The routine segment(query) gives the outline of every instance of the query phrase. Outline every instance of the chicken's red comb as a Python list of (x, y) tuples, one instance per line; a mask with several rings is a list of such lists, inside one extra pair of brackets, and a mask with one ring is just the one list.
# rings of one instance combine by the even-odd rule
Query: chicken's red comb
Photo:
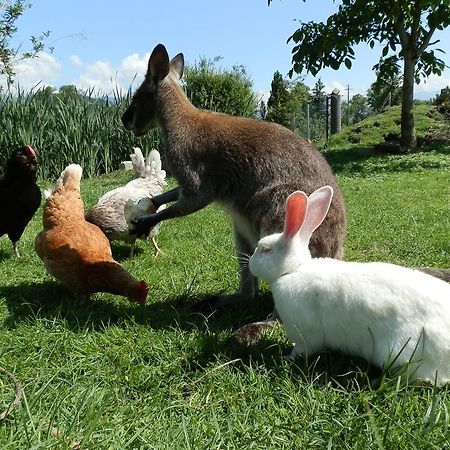
[(148, 287), (147, 283), (143, 280), (141, 280), (140, 283), (141, 294), (141, 298), (137, 301), (141, 304), (145, 304), (148, 293)]
[(28, 153), (35, 157), (36, 157), (36, 152), (30, 145), (26, 145), (25, 147)]

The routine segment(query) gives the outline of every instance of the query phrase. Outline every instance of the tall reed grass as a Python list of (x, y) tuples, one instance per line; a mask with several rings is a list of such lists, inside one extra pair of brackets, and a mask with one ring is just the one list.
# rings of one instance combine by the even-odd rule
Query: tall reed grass
[(91, 177), (118, 169), (121, 161), (128, 158), (133, 146), (140, 146), (146, 154), (154, 147), (161, 151), (161, 138), (157, 132), (150, 133), (144, 137), (137, 138), (123, 128), (120, 118), (130, 100), (131, 93), (123, 94), (117, 90), (109, 96), (90, 90), (80, 93), (53, 93), (48, 89), (33, 89), (28, 92), (18, 89), (15, 93), (5, 92), (0, 94), (0, 166), (3, 167), (6, 160), (15, 147), (28, 144), (37, 149), (39, 161), (39, 178), (50, 179), (57, 177), (67, 164), (76, 163), (83, 167), (85, 177)]

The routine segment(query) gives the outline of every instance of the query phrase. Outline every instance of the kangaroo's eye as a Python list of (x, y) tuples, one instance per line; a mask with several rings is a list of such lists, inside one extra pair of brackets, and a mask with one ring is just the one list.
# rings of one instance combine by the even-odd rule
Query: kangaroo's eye
[(262, 254), (266, 254), (270, 253), (271, 249), (271, 248), (266, 246), (262, 246), (261, 248), (261, 252)]

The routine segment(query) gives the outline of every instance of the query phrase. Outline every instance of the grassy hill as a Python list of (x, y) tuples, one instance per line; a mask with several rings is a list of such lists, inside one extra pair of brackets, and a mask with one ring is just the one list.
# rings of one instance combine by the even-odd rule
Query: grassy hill
[[(272, 309), (269, 288), (263, 284), (261, 297), (243, 308), (207, 315), (194, 313), (187, 307), (205, 295), (234, 291), (238, 285), (237, 261), (234, 257), (229, 220), (217, 207), (211, 206), (192, 215), (163, 224), (158, 241), (164, 255), (154, 259), (150, 243), (138, 242), (135, 259), (127, 259), (128, 247), (113, 243), (113, 253), (132, 273), (147, 280), (150, 287), (148, 304), (143, 307), (128, 303), (126, 299), (106, 294), (96, 294), (88, 305), (78, 305), (70, 294), (48, 275), (33, 250), (33, 238), (41, 228), (42, 208), (38, 211), (21, 240), (22, 259), (15, 259), (7, 237), (0, 238), (0, 365), (16, 373), (25, 393), (20, 408), (0, 423), (0, 448), (5, 449), (209, 449), (213, 448), (246, 449), (441, 449), (450, 447), (449, 389), (437, 390), (430, 386), (409, 386), (367, 367), (366, 362), (343, 355), (324, 353), (310, 359), (299, 358), (294, 363), (284, 358), (291, 348), (281, 327), (272, 330), (255, 346), (242, 345), (233, 340), (232, 332), (241, 325), (267, 316)], [(323, 150), (335, 170), (347, 202), (349, 221), (346, 257), (353, 260), (385, 260), (407, 265), (450, 267), (450, 144), (438, 132), (448, 126), (429, 108), (418, 107), (416, 117), (419, 136), (429, 136), (420, 152), (409, 155), (387, 155), (374, 152), (373, 145), (383, 141), (383, 134), (398, 132), (399, 111), (393, 108), (389, 112), (341, 131)], [(125, 182), (130, 176), (122, 171), (82, 181), (82, 195), (88, 208), (102, 193)], [(6, 378), (0, 374), (0, 409), (10, 402), (15, 392)]]
[(425, 169), (450, 167), (450, 122), (446, 121), (432, 105), (415, 105), (414, 112), (417, 138), (419, 146), (415, 153), (407, 155), (395, 153), (387, 154), (376, 148), (385, 143), (386, 138), (399, 137), (400, 133), (400, 107), (393, 107), (383, 114), (370, 117), (350, 127), (344, 127), (340, 133), (331, 137), (329, 141), (323, 146), (323, 151), (336, 173), (357, 174), (364, 175), (377, 174), (385, 172), (418, 171)]

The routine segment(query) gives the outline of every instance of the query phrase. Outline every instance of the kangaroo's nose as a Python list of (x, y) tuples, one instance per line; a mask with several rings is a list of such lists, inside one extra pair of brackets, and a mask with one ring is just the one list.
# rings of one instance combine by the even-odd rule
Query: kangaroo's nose
[(131, 108), (128, 108), (122, 116), (121, 119), (123, 126), (128, 130), (132, 130), (134, 127), (134, 111), (131, 110)]

